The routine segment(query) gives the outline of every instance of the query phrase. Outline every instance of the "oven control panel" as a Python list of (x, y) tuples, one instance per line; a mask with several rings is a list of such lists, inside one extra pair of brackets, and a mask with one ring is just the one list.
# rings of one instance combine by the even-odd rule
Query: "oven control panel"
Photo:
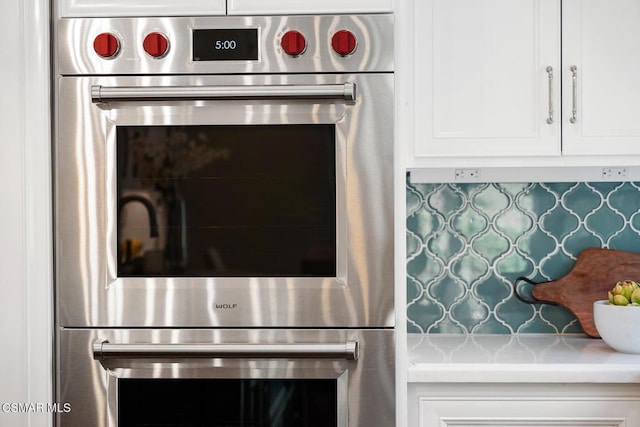
[(181, 74), (278, 73), (356, 72), (393, 72), (393, 16), (384, 14), (374, 15), (218, 17), (134, 18), (104, 18), (60, 19), (56, 27), (56, 56), (59, 75)]

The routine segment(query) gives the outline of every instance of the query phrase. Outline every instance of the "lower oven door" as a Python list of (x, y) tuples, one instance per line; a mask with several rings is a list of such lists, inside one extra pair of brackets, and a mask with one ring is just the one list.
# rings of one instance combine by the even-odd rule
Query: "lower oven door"
[(57, 427), (140, 427), (144, 426), (219, 427), (234, 426), (295, 427), (374, 427), (393, 426), (395, 422), (394, 403), (395, 399), (393, 330), (190, 330), (62, 329), (61, 334), (57, 398), (70, 410), (57, 413)]

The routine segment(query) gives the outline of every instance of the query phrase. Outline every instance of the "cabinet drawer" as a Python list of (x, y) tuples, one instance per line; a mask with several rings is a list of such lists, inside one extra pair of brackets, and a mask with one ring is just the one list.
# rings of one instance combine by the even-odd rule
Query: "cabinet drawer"
[(636, 385), (600, 385), (596, 386), (580, 384), (531, 384), (527, 385), (511, 384), (411, 384), (409, 388), (409, 425), (417, 427), (550, 427), (628, 427), (640, 425), (640, 388)]

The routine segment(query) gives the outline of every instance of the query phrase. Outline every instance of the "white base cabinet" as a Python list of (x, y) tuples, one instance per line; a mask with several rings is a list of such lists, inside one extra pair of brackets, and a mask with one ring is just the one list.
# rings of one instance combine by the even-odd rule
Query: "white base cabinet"
[(485, 384), (410, 383), (408, 396), (409, 406), (409, 427), (629, 427), (640, 426), (640, 385), (633, 384)]

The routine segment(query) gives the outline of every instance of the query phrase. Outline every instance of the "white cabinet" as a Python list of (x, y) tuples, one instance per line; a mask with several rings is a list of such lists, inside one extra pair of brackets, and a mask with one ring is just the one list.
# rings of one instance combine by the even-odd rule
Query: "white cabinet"
[[(451, 158), (487, 156), (496, 157), (538, 157), (538, 166), (549, 164), (561, 165), (590, 155), (590, 161), (572, 164), (579, 165), (602, 162), (602, 156), (640, 155), (640, 25), (640, 2), (636, 0), (479, 0), (415, 0), (414, 5), (415, 113), (414, 117), (415, 141), (409, 164), (416, 165), (423, 159)], [(437, 165), (446, 165), (446, 160)]]
[(303, 0), (191, 0), (187, 1), (169, 0), (111, 0), (107, 2), (100, 0), (58, 0), (57, 16), (66, 18), (77, 17), (120, 16), (160, 16), (233, 15), (320, 14), (359, 13), (389, 13), (393, 11), (393, 0), (319, 0), (315, 1)]
[(563, 153), (599, 155), (614, 154), (640, 154), (640, 0), (563, 0), (562, 48), (563, 52)]
[(555, 0), (415, 0), (415, 119), (416, 133), (415, 156), (551, 155), (560, 153), (560, 128), (559, 123), (560, 77), (560, 2)]
[(640, 425), (640, 390), (638, 385), (618, 384), (470, 384), (409, 384), (409, 427), (521, 427), (628, 427)]
[(175, 0), (111, 0), (107, 1), (95, 0), (57, 0), (58, 9), (54, 11), (56, 17), (68, 18), (83, 17), (156, 16), (179, 16), (202, 15), (224, 15), (226, 11), (226, 0), (192, 0), (179, 2)]
[(302, 0), (227, 0), (228, 14), (233, 15), (242, 15), (246, 14), (263, 15), (292, 14), (326, 14), (355, 13), (380, 13), (393, 11), (393, 0), (320, 0), (316, 1)]

